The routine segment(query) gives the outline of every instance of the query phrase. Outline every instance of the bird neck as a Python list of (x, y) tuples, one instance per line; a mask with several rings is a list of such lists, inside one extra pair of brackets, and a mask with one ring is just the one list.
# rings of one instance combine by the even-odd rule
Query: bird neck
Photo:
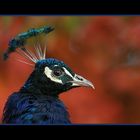
[(35, 72), (32, 72), (30, 76), (27, 81), (26, 81), (24, 85), (20, 90), (21, 93), (27, 93), (37, 95), (44, 95), (51, 96), (57, 98), (58, 98), (59, 93), (56, 91), (54, 89), (52, 93), (51, 90), (51, 86), (49, 82), (45, 80), (43, 80), (37, 77)]
[(30, 95), (27, 93), (22, 94), (18, 92), (11, 95), (4, 109), (3, 123), (22, 124), (70, 124), (69, 115), (69, 114), (66, 107), (65, 106), (62, 101), (57, 98), (44, 95)]

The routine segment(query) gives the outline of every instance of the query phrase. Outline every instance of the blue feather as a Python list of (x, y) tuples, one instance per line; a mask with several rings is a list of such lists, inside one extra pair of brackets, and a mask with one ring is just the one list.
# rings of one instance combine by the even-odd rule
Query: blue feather
[(44, 96), (46, 95), (39, 97), (41, 96), (36, 96), (32, 95), (30, 96), (27, 94), (13, 93), (9, 98), (7, 103), (6, 103), (4, 115), (3, 122), (17, 124), (70, 124), (69, 115), (66, 109), (66, 108), (62, 102), (58, 99), (54, 97)]

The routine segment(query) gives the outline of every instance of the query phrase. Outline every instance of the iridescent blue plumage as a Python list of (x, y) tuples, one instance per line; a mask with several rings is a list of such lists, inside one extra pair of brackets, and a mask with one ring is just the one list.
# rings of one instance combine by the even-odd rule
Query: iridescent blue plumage
[(63, 103), (59, 100), (58, 95), (64, 91), (65, 91), (71, 88), (71, 84), (64, 84), (64, 85), (56, 83), (50, 80), (44, 73), (44, 68), (47, 66), (52, 66), (57, 64), (58, 66), (68, 68), (63, 62), (55, 59), (50, 58), (50, 59), (41, 60), (35, 65), (35, 69), (34, 70), (24, 85), (19, 91), (19, 92), (12, 94), (9, 98), (6, 104), (4, 111), (3, 119), (3, 123), (24, 124), (65, 124), (70, 123), (69, 116), (69, 115)]
[(19, 92), (21, 93), (15, 93), (10, 96), (8, 101), (5, 107), (4, 117), (3, 119), (3, 123), (18, 124), (68, 124), (70, 123), (69, 118), (69, 116), (65, 106), (64, 105), (59, 99), (54, 97), (42, 95), (42, 96), (35, 95), (31, 95), (27, 93), (23, 93)]

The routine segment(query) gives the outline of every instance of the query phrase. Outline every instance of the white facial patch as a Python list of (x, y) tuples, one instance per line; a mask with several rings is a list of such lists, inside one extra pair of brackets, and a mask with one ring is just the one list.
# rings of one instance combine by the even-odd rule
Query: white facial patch
[(53, 76), (52, 75), (52, 70), (48, 68), (50, 67), (45, 67), (45, 71), (44, 72), (47, 77), (52, 81), (62, 84), (63, 84), (61, 80)]

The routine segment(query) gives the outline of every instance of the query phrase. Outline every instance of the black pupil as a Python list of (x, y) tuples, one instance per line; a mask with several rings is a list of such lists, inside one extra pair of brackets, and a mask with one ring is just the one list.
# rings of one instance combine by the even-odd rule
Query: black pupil
[(59, 76), (62, 75), (62, 70), (54, 70), (54, 72), (53, 72), (55, 76)]

